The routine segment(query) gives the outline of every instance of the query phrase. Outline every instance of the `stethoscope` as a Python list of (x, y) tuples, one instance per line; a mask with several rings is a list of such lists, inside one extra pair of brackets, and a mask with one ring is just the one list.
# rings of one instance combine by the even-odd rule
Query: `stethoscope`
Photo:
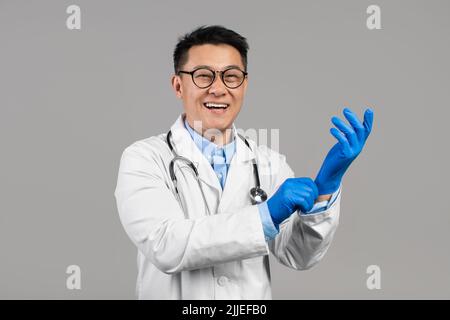
[[(169, 131), (166, 137), (166, 141), (168, 145), (170, 150), (173, 152), (174, 156), (169, 165), (169, 170), (171, 179), (174, 185), (178, 200), (180, 204), (182, 203), (179, 192), (177, 186), (177, 180), (174, 169), (174, 165), (176, 161), (181, 161), (186, 164), (191, 168), (194, 174), (202, 195), (208, 215), (210, 215), (210, 210), (205, 197), (197, 169), (191, 160), (177, 154), (172, 145), (171, 140), (170, 142), (172, 133)], [(255, 187), (251, 188), (250, 192), (249, 192), (252, 205), (259, 204), (267, 200), (267, 193), (261, 188), (260, 184), (259, 173), (256, 161), (253, 158), (253, 171), (255, 179)], [(252, 150), (246, 138), (239, 134), (237, 135), (244, 141), (248, 148), (252, 151)]]

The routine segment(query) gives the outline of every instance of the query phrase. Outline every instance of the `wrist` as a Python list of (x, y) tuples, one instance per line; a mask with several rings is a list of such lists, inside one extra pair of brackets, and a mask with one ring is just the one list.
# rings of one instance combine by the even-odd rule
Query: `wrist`
[(323, 201), (329, 201), (331, 199), (332, 195), (333, 194), (322, 194), (324, 195), (319, 195), (315, 202), (315, 203)]
[(315, 182), (318, 189), (319, 197), (324, 196), (328, 196), (332, 194), (339, 189), (339, 187), (341, 183), (341, 179), (333, 181), (320, 182), (319, 180), (317, 180)]
[(278, 218), (279, 214), (277, 214), (276, 206), (272, 203), (272, 198), (271, 198), (266, 202), (267, 204), (267, 209), (269, 213), (269, 215), (273, 223), (278, 230), (278, 224), (279, 226), (280, 222)]

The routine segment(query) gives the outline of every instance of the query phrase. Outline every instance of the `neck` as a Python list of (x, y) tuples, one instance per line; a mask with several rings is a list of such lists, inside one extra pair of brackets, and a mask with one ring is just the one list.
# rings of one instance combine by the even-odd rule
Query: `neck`
[(232, 128), (228, 128), (224, 130), (213, 129), (215, 130), (205, 130), (202, 134), (202, 136), (219, 146), (222, 146), (227, 144), (231, 142), (232, 138)]
[(232, 127), (227, 128), (222, 130), (213, 128), (208, 129), (204, 129), (201, 124), (201, 122), (194, 121), (194, 123), (187, 119), (189, 126), (195, 131), (206, 139), (210, 141), (219, 146), (225, 145), (231, 142), (233, 138), (232, 132), (233, 132)]

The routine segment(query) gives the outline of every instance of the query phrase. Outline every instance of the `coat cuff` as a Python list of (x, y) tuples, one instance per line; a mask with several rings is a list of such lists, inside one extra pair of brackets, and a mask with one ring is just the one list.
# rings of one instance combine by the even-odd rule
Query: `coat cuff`
[(298, 214), (301, 215), (305, 215), (324, 212), (329, 209), (333, 204), (336, 200), (340, 193), (342, 184), (341, 184), (338, 189), (334, 192), (329, 200), (322, 201), (315, 204), (314, 205), (312, 209), (306, 212), (301, 212), (299, 209)]
[(266, 201), (258, 205), (259, 212), (260, 216), (266, 241), (270, 241), (270, 240), (274, 239), (279, 232), (279, 228), (274, 224), (268, 208), (267, 202)]

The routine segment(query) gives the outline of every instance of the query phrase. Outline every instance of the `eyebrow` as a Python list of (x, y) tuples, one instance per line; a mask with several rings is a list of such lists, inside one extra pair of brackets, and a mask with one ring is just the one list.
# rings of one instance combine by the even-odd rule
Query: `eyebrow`
[[(201, 68), (205, 68), (214, 69), (214, 68), (208, 65), (198, 65), (193, 68), (193, 70)], [(236, 68), (241, 69), (241, 67), (237, 65), (229, 65), (225, 66), (223, 70), (231, 68)]]

